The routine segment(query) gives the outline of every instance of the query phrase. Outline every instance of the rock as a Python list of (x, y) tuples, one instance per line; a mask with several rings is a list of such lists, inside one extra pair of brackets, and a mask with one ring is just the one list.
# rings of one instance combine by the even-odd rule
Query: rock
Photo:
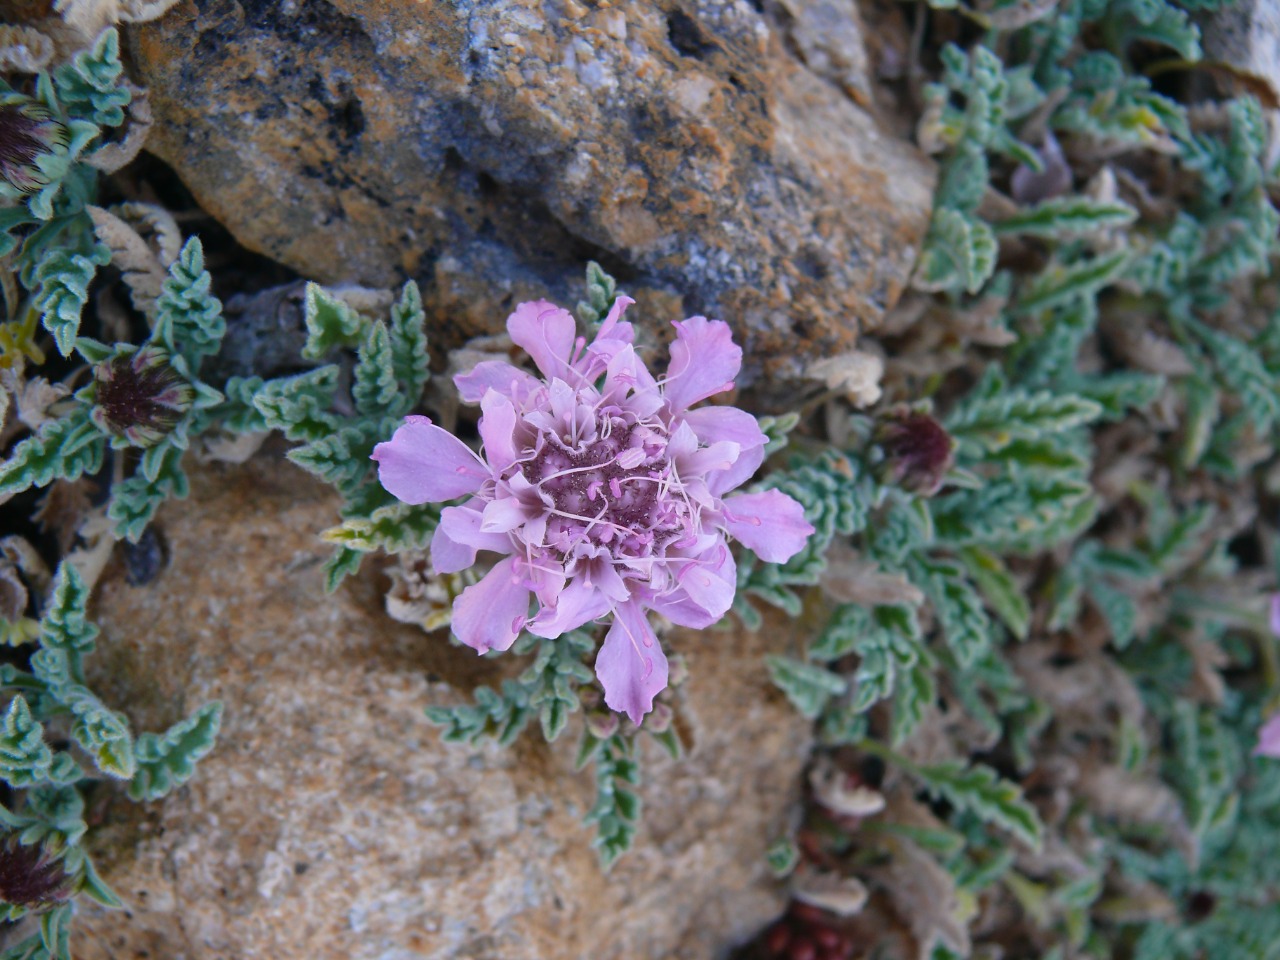
[(337, 499), (279, 457), (277, 452), (239, 467), (207, 466), (194, 474), (191, 500), (166, 504), (159, 517), (170, 564), (146, 587), (128, 587), (119, 568), (103, 576), (93, 613), (104, 630), (89, 682), (109, 702), (126, 708), (137, 729), (158, 729), (213, 697), (227, 705), (221, 741), (190, 783), (165, 800), (141, 807), (110, 791), (94, 808), (97, 863), (127, 904), (128, 913), (85, 909), (79, 914), (73, 940), (78, 960), (255, 960), (400, 960), (457, 958), (519, 960), (716, 957), (780, 911), (782, 894), (765, 867), (765, 848), (786, 826), (810, 743), (809, 727), (767, 680), (761, 656), (788, 647), (794, 627), (777, 617), (758, 636), (739, 631), (675, 634), (669, 644), (688, 658), (692, 675), (679, 694), (693, 750), (677, 763), (650, 749), (645, 755), (644, 820), (635, 849), (604, 874), (580, 818), (594, 799), (591, 777), (574, 771), (571, 735), (550, 747), (527, 735), (511, 749), (446, 745), (422, 713), (428, 703), (459, 702), (479, 682), (495, 683), (502, 665), (390, 620), (383, 611), (384, 579), (371, 567), (330, 597), (322, 593), (320, 566), (329, 549), (315, 535), (335, 522)]
[(199, 202), (246, 245), (320, 281), (392, 286), (411, 276), (422, 282), (435, 330), (450, 347), (466, 336), (497, 331), (518, 298), (577, 296), (584, 260), (594, 257), (619, 276), (656, 325), (699, 310), (731, 320), (748, 350), (747, 375), (798, 376), (807, 358), (850, 350), (860, 328), (872, 328), (903, 291), (930, 213), (933, 167), (914, 147), (889, 134), (855, 99), (867, 100), (866, 61), (852, 0), (787, 0), (771, 17), (749, 0), (626, 0), (597, 6), (573, 0), (294, 0), (182, 0), (163, 19), (128, 31), (133, 67), (150, 90), (156, 121), (148, 147), (174, 167)]

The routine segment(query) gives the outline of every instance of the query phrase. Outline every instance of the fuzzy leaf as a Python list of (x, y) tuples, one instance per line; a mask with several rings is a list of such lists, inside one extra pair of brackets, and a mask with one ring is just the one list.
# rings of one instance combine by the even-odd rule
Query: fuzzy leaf
[(192, 237), (184, 245), (179, 256), (169, 267), (169, 273), (156, 304), (153, 338), (162, 342), (172, 354), (182, 356), (193, 375), (197, 372), (203, 359), (216, 353), (225, 334), (226, 326), (220, 301), (210, 293), (211, 277), (204, 267), (203, 248), (198, 238)]
[(1014, 636), (1021, 640), (1026, 640), (1031, 616), (1030, 605), (1026, 596), (1020, 588), (999, 556), (992, 552), (978, 547), (971, 547), (960, 551), (960, 557), (992, 610), (1001, 618)]
[(1079, 298), (1091, 297), (1118, 278), (1129, 262), (1129, 255), (1126, 251), (1100, 256), (1091, 260), (1075, 261), (1066, 266), (1058, 265), (1045, 270), (1037, 279), (1030, 283), (1015, 306), (1020, 312), (1027, 312), (1055, 307)]
[(35, 271), (36, 288), (33, 303), (40, 314), (43, 325), (53, 336), (59, 352), (65, 357), (70, 355), (75, 346), (82, 312), (89, 298), (89, 287), (99, 267), (108, 264), (111, 256), (109, 248), (96, 242), (88, 253), (78, 253), (55, 249), (40, 261)]
[(371, 552), (380, 549), (392, 554), (411, 549), (423, 549), (428, 545), (438, 523), (441, 508), (439, 504), (412, 505), (397, 503), (376, 510), (368, 517), (354, 517), (345, 521), (340, 526), (329, 529), (321, 535), (324, 540), (361, 552)]
[(203, 706), (189, 717), (173, 725), (164, 734), (144, 733), (138, 737), (135, 747), (137, 768), (129, 785), (130, 796), (136, 800), (156, 800), (166, 795), (175, 787), (187, 782), (194, 773), (195, 764), (212, 750), (221, 724), (223, 704), (214, 702)]
[(1015, 440), (1035, 440), (1047, 435), (1053, 435), (1096, 420), (1102, 413), (1101, 405), (1075, 394), (1057, 394), (1045, 391), (1034, 393), (1014, 389), (989, 398), (980, 398), (963, 404), (946, 420), (947, 431), (959, 439), (973, 442), (988, 450), (998, 450)]
[(298, 442), (322, 440), (338, 430), (338, 421), (329, 411), (337, 389), (339, 368), (333, 364), (291, 377), (275, 379), (264, 384), (254, 395), (253, 402), (261, 414), (268, 429), (280, 429), (288, 439)]
[(89, 419), (87, 409), (81, 408), (66, 416), (46, 422), (35, 435), (17, 444), (8, 460), (0, 466), (0, 496), (19, 492), (33, 486), (43, 487), (58, 479), (74, 480), (86, 473), (94, 473), (101, 468), (106, 447), (105, 439)]
[(185, 499), (189, 493), (189, 481), (181, 466), (183, 451), (172, 444), (163, 444), (159, 457), (153, 458), (151, 471), (140, 470), (131, 477), (113, 486), (108, 515), (115, 524), (114, 532), (116, 536), (136, 543), (163, 503), (169, 499)]
[(26, 700), (19, 694), (11, 700), (0, 724), (0, 777), (12, 788), (21, 788), (47, 781), (53, 760), (52, 752), (44, 740), (43, 726), (33, 718)]
[(959, 761), (946, 762), (912, 769), (930, 792), (945, 799), (955, 807), (972, 813), (983, 821), (1004, 828), (1032, 848), (1040, 849), (1044, 828), (1034, 808), (1023, 797), (1020, 789), (1014, 784), (1001, 778), (989, 767), (979, 764), (967, 767)]
[(305, 359), (321, 360), (328, 352), (336, 347), (353, 347), (359, 343), (367, 321), (353, 308), (314, 283), (308, 283), (305, 290), (305, 318), (308, 331), (307, 342), (302, 352)]
[(124, 109), (132, 99), (128, 88), (123, 85), (123, 67), (119, 59), (119, 41), (116, 29), (111, 28), (99, 35), (91, 50), (79, 52), (70, 62), (57, 67), (53, 79), (59, 103), (72, 116), (89, 121), (99, 126), (112, 127), (121, 125), (124, 120)]
[(816, 718), (830, 698), (844, 693), (848, 685), (844, 679), (821, 666), (778, 655), (768, 655), (766, 659), (766, 666), (773, 683), (780, 688), (800, 713), (807, 718)]
[(425, 315), (418, 286), (410, 280), (404, 287), (400, 301), (392, 307), (389, 333), (396, 381), (399, 385), (399, 396), (397, 406), (384, 412), (398, 419), (411, 412), (417, 404), (430, 377), (428, 343), (425, 328)]
[(1083, 196), (1067, 196), (1044, 201), (1034, 207), (1017, 212), (992, 226), (998, 234), (1015, 234), (1051, 238), (1094, 232), (1131, 223), (1137, 214), (1134, 209), (1122, 203), (1097, 201)]

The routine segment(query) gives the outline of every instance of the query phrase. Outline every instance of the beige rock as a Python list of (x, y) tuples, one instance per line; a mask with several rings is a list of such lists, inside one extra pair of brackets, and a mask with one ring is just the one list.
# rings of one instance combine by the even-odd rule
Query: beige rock
[(732, 322), (748, 350), (747, 375), (799, 376), (804, 359), (851, 350), (859, 329), (874, 326), (903, 290), (929, 217), (933, 168), (915, 148), (887, 132), (856, 100), (869, 89), (859, 24), (852, 0), (788, 0), (785, 25), (743, 0), (624, 0), (596, 5), (535, 0), (478, 3), (471, 0), (183, 0), (161, 21), (128, 31), (133, 66), (151, 92), (157, 124), (148, 146), (174, 167), (201, 203), (245, 244), (317, 280), (391, 286), (410, 276), (420, 279), (437, 334), (453, 347), (468, 335), (496, 331), (516, 299), (575, 293), (585, 258), (601, 259), (632, 292), (666, 291), (665, 296), (639, 300), (654, 325), (673, 319), (670, 309), (717, 314)]
[(758, 636), (735, 631), (674, 634), (668, 645), (686, 655), (692, 674), (678, 696), (693, 751), (678, 763), (646, 750), (643, 825), (635, 849), (606, 874), (601, 871), (580, 817), (594, 799), (591, 777), (572, 770), (573, 730), (550, 748), (528, 735), (510, 749), (445, 745), (422, 713), (428, 703), (459, 702), (477, 682), (495, 683), (503, 666), (389, 619), (383, 611), (384, 578), (371, 567), (329, 598), (322, 593), (320, 566), (328, 549), (316, 536), (333, 522), (337, 502), (327, 490), (278, 458), (278, 451), (240, 466), (210, 465), (194, 474), (191, 500), (167, 504), (158, 518), (171, 563), (152, 584), (134, 589), (113, 569), (100, 582), (94, 614), (104, 631), (91, 682), (109, 702), (125, 707), (139, 729), (157, 729), (212, 697), (227, 704), (222, 737), (191, 782), (164, 801), (139, 807), (116, 795), (94, 806), (99, 864), (128, 905), (128, 912), (83, 911), (76, 923), (78, 960), (330, 960), (708, 958), (749, 936), (781, 909), (782, 891), (766, 874), (764, 848), (785, 827), (809, 744), (809, 727), (769, 684), (760, 657), (793, 643), (790, 624), (774, 618)]

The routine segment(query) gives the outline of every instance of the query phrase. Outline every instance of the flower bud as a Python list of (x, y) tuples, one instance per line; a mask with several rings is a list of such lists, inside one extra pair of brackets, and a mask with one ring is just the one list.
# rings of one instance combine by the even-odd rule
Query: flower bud
[(924, 496), (932, 496), (941, 486), (953, 460), (953, 443), (951, 437), (937, 420), (926, 414), (901, 409), (890, 412), (878, 425), (871, 441), (879, 447), (883, 458), (877, 471), (881, 481)]
[(85, 396), (92, 401), (91, 419), (103, 432), (124, 439), (131, 445), (142, 448), (153, 446), (170, 432), (189, 409), (194, 398), (194, 388), (171, 366), (169, 356), (162, 350), (153, 346), (142, 346), (132, 353), (119, 352), (94, 367), (94, 382)]
[(70, 138), (68, 128), (52, 116), (41, 103), (18, 94), (10, 94), (0, 98), (0, 178), (21, 194), (33, 194), (48, 184), (51, 178), (39, 162), (41, 158), (65, 151)]
[(653, 709), (646, 722), (646, 727), (651, 733), (658, 734), (662, 733), (670, 728), (675, 713), (669, 704), (659, 701), (654, 704)]
[(65, 901), (71, 896), (72, 881), (65, 871), (61, 860), (52, 857), (41, 844), (21, 845), (13, 834), (0, 845), (0, 901), (37, 912)]
[(620, 725), (620, 718), (618, 714), (611, 711), (588, 711), (585, 717), (586, 727), (589, 733), (598, 740), (605, 740), (617, 733)]

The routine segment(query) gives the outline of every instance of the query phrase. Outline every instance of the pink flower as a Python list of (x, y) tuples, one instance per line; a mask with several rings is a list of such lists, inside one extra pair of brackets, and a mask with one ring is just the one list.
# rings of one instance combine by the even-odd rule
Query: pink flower
[(742, 357), (726, 323), (695, 317), (679, 323), (666, 378), (656, 382), (632, 348), (633, 328), (621, 318), (631, 299), (619, 296), (591, 345), (577, 337), (573, 315), (545, 301), (520, 304), (507, 321), (511, 339), (531, 355), (544, 380), (501, 361), (487, 361), (454, 380), (464, 400), (480, 404), (483, 458), (425, 417), (409, 416), (390, 441), (378, 444), (373, 454), (383, 487), (407, 504), (471, 497), (462, 504), (445, 508), (431, 545), (432, 563), (443, 574), (471, 567), (481, 549), (505, 555), (481, 581), (467, 588), (453, 604), (453, 629), (460, 640), (480, 652), (508, 649), (523, 628), (546, 639), (610, 616), (612, 623), (595, 667), (608, 705), (639, 723), (667, 682), (667, 660), (646, 617), (651, 608), (683, 627), (704, 628), (718, 621), (730, 608), (736, 587), (736, 568), (725, 539), (731, 535), (769, 562), (783, 562), (799, 551), (812, 531), (799, 503), (778, 491), (724, 496), (750, 478), (762, 462), (766, 438), (752, 415), (727, 405), (690, 410), (691, 405), (732, 387)]

